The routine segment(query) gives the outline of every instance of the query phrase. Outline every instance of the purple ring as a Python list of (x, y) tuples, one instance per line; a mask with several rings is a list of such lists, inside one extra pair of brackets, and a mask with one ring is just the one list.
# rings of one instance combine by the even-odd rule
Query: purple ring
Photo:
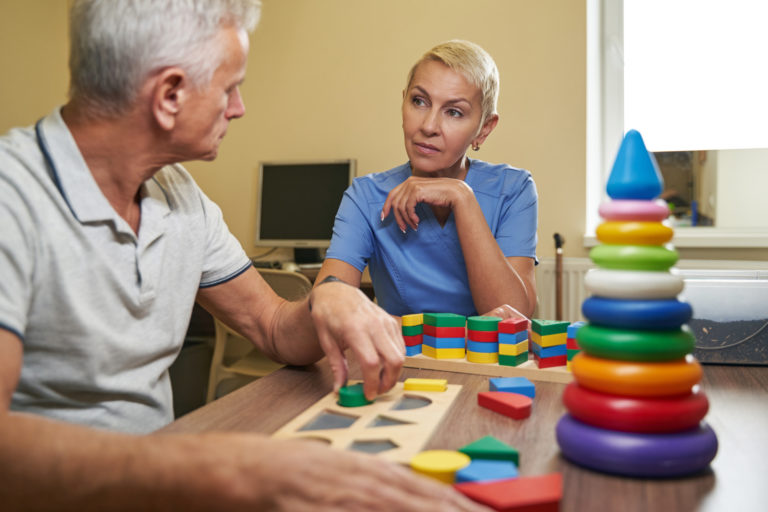
[(709, 425), (703, 422), (696, 428), (674, 433), (655, 434), (633, 433), (614, 431), (591, 426), (574, 419), (570, 414), (566, 414), (559, 421), (556, 428), (556, 437), (562, 453), (565, 457), (575, 463), (597, 471), (634, 477), (673, 477), (693, 474), (706, 468), (716, 455), (718, 447), (717, 437)]

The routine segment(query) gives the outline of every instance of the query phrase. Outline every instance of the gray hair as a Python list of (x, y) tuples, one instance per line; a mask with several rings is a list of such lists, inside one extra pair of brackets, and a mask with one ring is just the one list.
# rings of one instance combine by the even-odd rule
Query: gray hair
[(210, 83), (214, 72), (221, 63), (223, 48), (217, 38), (222, 26), (230, 26), (251, 32), (259, 21), (261, 0), (76, 0), (70, 15), (70, 98), (79, 98), (102, 113), (119, 114), (127, 110), (135, 100), (141, 84), (152, 73), (169, 66), (178, 66), (185, 71), (193, 87), (203, 87)]
[(423, 61), (435, 61), (440, 62), (463, 76), (471, 83), (480, 89), (482, 97), (481, 99), (482, 111), (481, 125), (492, 115), (496, 114), (499, 89), (499, 73), (494, 60), (483, 48), (472, 42), (457, 39), (444, 42), (437, 45), (424, 54), (413, 66), (408, 75), (406, 90), (410, 88), (416, 70)]

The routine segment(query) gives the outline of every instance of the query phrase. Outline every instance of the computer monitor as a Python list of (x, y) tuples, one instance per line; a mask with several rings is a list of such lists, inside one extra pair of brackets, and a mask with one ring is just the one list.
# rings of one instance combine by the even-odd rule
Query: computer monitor
[(321, 261), (319, 248), (327, 248), (330, 243), (335, 216), (345, 190), (351, 183), (356, 171), (356, 160), (298, 162), (261, 162), (258, 171), (258, 192), (255, 245), (273, 247), (293, 247), (297, 264)]

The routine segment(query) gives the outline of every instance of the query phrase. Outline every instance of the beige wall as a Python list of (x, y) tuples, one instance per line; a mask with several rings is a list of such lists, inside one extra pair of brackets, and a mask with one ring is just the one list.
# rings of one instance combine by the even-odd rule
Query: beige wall
[[(581, 242), (585, 218), (585, 70), (586, 64), (585, 3), (580, 0), (264, 0), (262, 23), (253, 35), (247, 79), (242, 88), (248, 114), (232, 124), (216, 162), (187, 164), (206, 193), (221, 206), (230, 228), (251, 255), (264, 251), (253, 247), (255, 172), (259, 160), (356, 158), (359, 175), (388, 169), (405, 161), (399, 111), (404, 79), (413, 61), (435, 43), (451, 38), (465, 38), (481, 44), (495, 57), (501, 74), (500, 124), (476, 156), (492, 162), (504, 162), (531, 170), (540, 194), (539, 257), (554, 255), (553, 232), (565, 235), (565, 256), (582, 257), (588, 255)], [(3, 0), (0, 4), (0, 73), (0, 134), (15, 125), (28, 125), (66, 99), (66, 3), (61, 0)], [(723, 253), (723, 257), (739, 257), (732, 251)], [(702, 257), (719, 257), (710, 250)]]

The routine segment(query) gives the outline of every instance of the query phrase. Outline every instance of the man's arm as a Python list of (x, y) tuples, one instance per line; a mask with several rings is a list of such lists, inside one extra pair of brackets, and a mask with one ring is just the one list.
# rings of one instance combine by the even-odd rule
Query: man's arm
[(300, 301), (289, 302), (277, 296), (255, 269), (251, 268), (239, 276), (225, 283), (200, 290), (197, 297), (200, 304), (222, 321), (252, 341), (269, 356), (281, 362), (298, 365), (311, 364), (326, 355), (333, 371), (335, 391), (344, 384), (348, 375), (345, 352), (348, 348), (357, 360), (362, 370), (366, 397), (372, 398), (394, 386), (404, 361), (404, 345), (398, 323), (384, 311), (372, 302), (358, 288), (339, 282), (331, 282), (316, 286), (306, 298)]
[(18, 381), (22, 358), (22, 342), (14, 335), (0, 327), (0, 502), (6, 510), (150, 511), (181, 510), (194, 511), (225, 510), (233, 512), (244, 510), (336, 511), (377, 510), (448, 510), (481, 512), (487, 510), (468, 501), (449, 487), (419, 476), (400, 466), (369, 455), (333, 450), (319, 443), (303, 441), (278, 441), (252, 434), (216, 433), (191, 435), (159, 434), (132, 436), (63, 423), (32, 415), (9, 411), (10, 400)]

